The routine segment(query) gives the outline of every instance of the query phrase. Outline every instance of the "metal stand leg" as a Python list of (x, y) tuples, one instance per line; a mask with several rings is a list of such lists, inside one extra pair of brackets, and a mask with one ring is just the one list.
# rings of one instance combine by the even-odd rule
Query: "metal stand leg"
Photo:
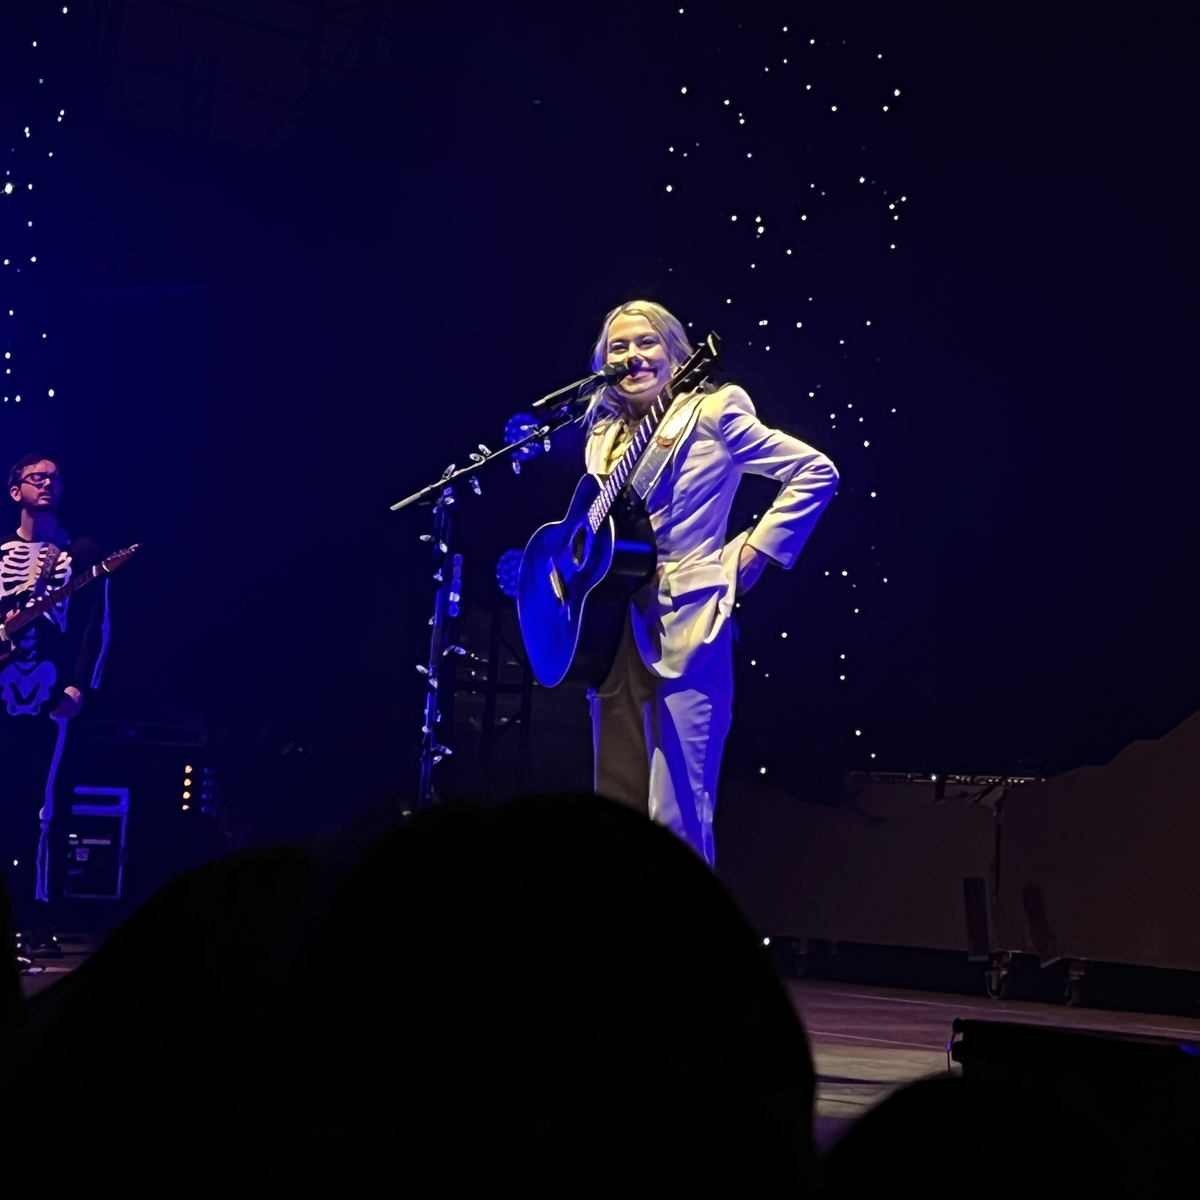
[(438, 803), (433, 780), (433, 768), (452, 751), (439, 740), (437, 727), (441, 720), (439, 705), (439, 684), (443, 661), (447, 655), (466, 652), (452, 640), (451, 623), (457, 619), (460, 612), (462, 556), (450, 553), (450, 539), (455, 498), (452, 487), (446, 486), (433, 506), (434, 525), (432, 534), (423, 535), (421, 540), (432, 543), (435, 565), (434, 580), (438, 583), (433, 614), (430, 620), (431, 633), (428, 663), (417, 668), (427, 678), (423, 720), (420, 765), (420, 781), (417, 802), (418, 811)]

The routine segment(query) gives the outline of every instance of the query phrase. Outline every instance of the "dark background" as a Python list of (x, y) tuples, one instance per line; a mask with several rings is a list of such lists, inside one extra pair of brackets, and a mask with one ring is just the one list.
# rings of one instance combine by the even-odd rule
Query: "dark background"
[[(345, 819), (382, 795), (414, 791), (425, 624), (432, 600), (422, 512), (387, 510), (542, 393), (580, 374), (604, 311), (627, 297), (648, 296), (727, 339), (726, 376), (746, 385), (764, 417), (826, 449), (842, 469), (842, 487), (793, 573), (770, 572), (741, 613), (737, 707), (726, 771), (770, 778), (796, 795), (828, 800), (846, 767), (1049, 773), (1107, 759), (1134, 738), (1159, 736), (1200, 706), (1194, 560), (1195, 33), (1187, 6), (766, 4), (737, 6), (650, 3), (408, 11), (377, 1), (322, 29), (302, 1), (108, 2), (4, 6), (2, 109), (17, 192), (3, 198), (11, 378), (0, 426), (0, 459), (42, 445), (64, 465), (69, 526), (144, 552), (118, 579), (111, 669), (89, 715), (171, 718), (198, 712), (236, 763), (304, 746), (303, 805), (277, 795), (263, 762), (228, 787), (259, 832)], [(581, 464), (569, 437), (517, 478), (501, 467), (459, 514), (468, 601), (493, 596), (495, 558), (563, 508)], [(741, 517), (770, 499), (749, 486)]]

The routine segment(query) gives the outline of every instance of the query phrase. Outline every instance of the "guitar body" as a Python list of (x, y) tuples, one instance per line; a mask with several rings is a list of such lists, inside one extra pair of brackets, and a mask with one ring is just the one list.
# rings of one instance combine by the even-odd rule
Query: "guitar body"
[(588, 510), (600, 494), (601, 480), (586, 474), (578, 484), (565, 518), (538, 528), (525, 547), (518, 578), (518, 615), (524, 643), (534, 675), (543, 686), (552, 687), (569, 678), (598, 686), (611, 669), (624, 629), (630, 596), (652, 576), (658, 558), (650, 523), (638, 497), (622, 494), (594, 535), (588, 522)]

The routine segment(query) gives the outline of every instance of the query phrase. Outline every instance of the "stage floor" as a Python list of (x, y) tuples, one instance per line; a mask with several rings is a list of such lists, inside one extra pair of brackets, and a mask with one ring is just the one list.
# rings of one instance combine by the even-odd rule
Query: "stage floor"
[[(947, 1051), (953, 1019), (963, 1017), (1052, 1026), (1085, 1032), (1092, 1030), (1200, 1040), (1200, 1019), (1120, 1012), (1085, 1008), (808, 980), (784, 982), (805, 1028), (817, 1070), (816, 1136), (819, 1148), (827, 1148), (863, 1113), (898, 1088), (920, 1078), (946, 1072), (951, 1066)], [(96, 947), (93, 938), (62, 935), (62, 958), (40, 960), (38, 973), (22, 977), (22, 991), (32, 997), (82, 963)]]
[(807, 1032), (818, 1075), (816, 1135), (819, 1148), (826, 1149), (866, 1110), (906, 1083), (949, 1069), (947, 1049), (953, 1020), (960, 1017), (1052, 1026), (1080, 1031), (1097, 1030), (1200, 1040), (1200, 1020), (1022, 1002), (813, 981), (787, 981), (788, 991)]

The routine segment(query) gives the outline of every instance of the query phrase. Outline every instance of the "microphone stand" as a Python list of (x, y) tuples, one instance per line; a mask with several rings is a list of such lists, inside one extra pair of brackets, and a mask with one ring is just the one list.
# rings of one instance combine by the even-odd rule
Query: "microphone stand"
[(452, 462), (438, 479), (389, 507), (394, 513), (415, 504), (432, 504), (433, 532), (421, 535), (420, 540), (432, 546), (435, 569), (433, 579), (438, 584), (430, 622), (430, 645), (427, 663), (416, 665), (426, 682), (423, 714), (417, 811), (426, 809), (438, 803), (433, 781), (434, 767), (453, 751), (439, 739), (437, 727), (441, 720), (438, 696), (442, 663), (449, 655), (464, 655), (467, 651), (453, 639), (453, 623), (459, 615), (462, 591), (462, 554), (451, 554), (452, 517), (456, 499), (453, 483), (466, 474), (475, 495), (482, 494), (476, 472), (500, 458), (511, 454), (514, 470), (520, 473), (519, 451), (539, 441), (548, 452), (550, 435), (580, 418), (593, 392), (611, 380), (602, 375), (586, 377), (538, 400), (531, 408), (539, 410), (536, 427), (520, 440), (493, 451), (482, 443), (469, 456), (469, 463), (461, 467)]

